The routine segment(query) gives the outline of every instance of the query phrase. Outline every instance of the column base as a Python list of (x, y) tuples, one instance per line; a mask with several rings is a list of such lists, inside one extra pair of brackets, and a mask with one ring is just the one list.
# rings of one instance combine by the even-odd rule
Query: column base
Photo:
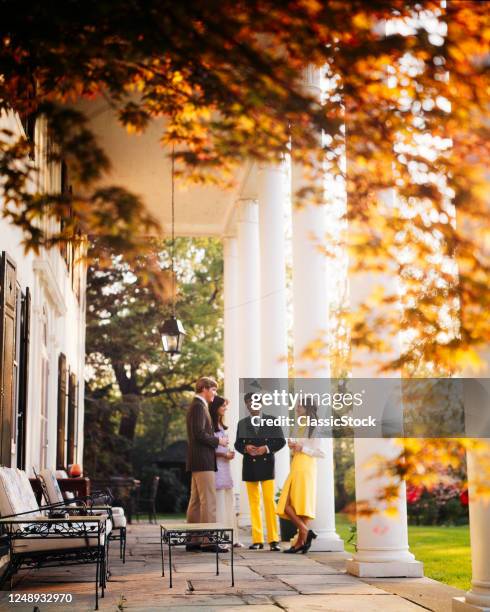
[(317, 535), (317, 538), (313, 540), (310, 550), (312, 552), (344, 552), (344, 541), (335, 533), (323, 533), (316, 531)]
[(481, 606), (467, 602), (465, 597), (457, 597), (452, 599), (452, 612), (490, 612), (490, 607), (485, 606)]
[(347, 573), (363, 578), (382, 578), (395, 577), (420, 578), (424, 576), (423, 569), (423, 563), (416, 561), (366, 562), (349, 559), (346, 566)]

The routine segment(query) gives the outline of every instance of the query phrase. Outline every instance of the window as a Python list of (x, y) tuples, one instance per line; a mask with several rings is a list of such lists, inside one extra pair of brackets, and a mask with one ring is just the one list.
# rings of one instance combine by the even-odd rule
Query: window
[(29, 288), (26, 288), (26, 292), (21, 294), (19, 342), (19, 362), (17, 416), (17, 467), (20, 469), (25, 469), (26, 453), (26, 434), (27, 412), (28, 389), (29, 371), (28, 373), (29, 359), (30, 333), (30, 306), (31, 300)]
[(30, 327), (30, 293), (28, 287), (23, 293), (20, 285), (16, 281), (16, 265), (5, 252), (0, 257), (0, 416), (0, 464), (8, 466), (16, 466), (21, 469), (25, 469), (26, 433), (26, 420), (28, 389), (28, 374)]
[[(66, 211), (66, 217), (60, 219), (60, 231), (62, 232), (66, 229), (71, 230), (73, 240), (65, 243), (60, 242), (60, 252), (65, 262), (71, 280), (72, 288), (78, 301), (80, 300), (80, 258), (81, 250), (79, 246), (80, 242), (80, 232), (74, 221), (74, 217), (73, 206), (70, 204)], [(73, 191), (66, 162), (62, 161), (61, 166), (61, 194), (65, 195), (68, 200), (71, 198)]]
[(48, 336), (48, 322), (46, 309), (47, 308), (43, 307), (42, 316), (42, 341), (43, 347), (47, 354)]
[(80, 242), (80, 235), (79, 232), (76, 236), (76, 242), (72, 243), (73, 254), (72, 273), (72, 288), (75, 296), (78, 302), (80, 302), (81, 277), (82, 255), (82, 250)]
[(41, 359), (41, 400), (40, 423), (40, 452), (39, 463), (40, 469), (44, 469), (47, 465), (48, 433), (48, 402), (49, 380), (49, 363), (47, 341), (48, 343), (48, 325), (46, 309), (43, 307), (42, 318), (42, 336)]
[(14, 387), (13, 392), (14, 400), (12, 404), (11, 423), (11, 429), (10, 433), (11, 437), (11, 456), (10, 465), (16, 465), (17, 446), (17, 418), (18, 404), (19, 376), (20, 354), (20, 336), (21, 310), (22, 297), (21, 288), (18, 282), (16, 284), (16, 310), (15, 333), (14, 344), (15, 342), (14, 354), (14, 358), (12, 371), (13, 375), (13, 383)]
[[(60, 252), (66, 264), (69, 273), (70, 275), (73, 262), (73, 248), (71, 243), (60, 242)], [(69, 186), (68, 171), (66, 163), (62, 160), (61, 167), (61, 186), (60, 190), (62, 195), (71, 196), (72, 192), (71, 184)], [(60, 230), (62, 233), (67, 224), (66, 219), (62, 218), (60, 220)], [(69, 212), (69, 217), (71, 218), (73, 213), (71, 205), (70, 207)]]
[(10, 467), (12, 463), (12, 446), (13, 416), (15, 412), (16, 382), (18, 366), (16, 362), (16, 328), (17, 304), (16, 267), (14, 262), (4, 251), (0, 258), (0, 464)]
[(56, 462), (57, 469), (66, 469), (66, 447), (67, 443), (66, 436), (66, 414), (67, 392), (67, 372), (66, 357), (62, 352), (59, 356), (58, 365), (58, 393), (57, 428), (57, 439)]
[(77, 433), (78, 411), (78, 387), (77, 376), (73, 373), (71, 373), (69, 379), (68, 406), (68, 447), (67, 464), (69, 465), (77, 462)]

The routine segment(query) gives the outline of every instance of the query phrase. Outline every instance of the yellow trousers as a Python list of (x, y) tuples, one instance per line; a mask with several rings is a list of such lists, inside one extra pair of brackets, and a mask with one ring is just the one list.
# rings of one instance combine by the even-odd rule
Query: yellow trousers
[(260, 492), (259, 485), (262, 486), (263, 503), (267, 529), (268, 542), (279, 542), (276, 509), (274, 498), (274, 479), (255, 482), (246, 482), (251, 517), (252, 529), (252, 537), (253, 543), (264, 543), (260, 498)]

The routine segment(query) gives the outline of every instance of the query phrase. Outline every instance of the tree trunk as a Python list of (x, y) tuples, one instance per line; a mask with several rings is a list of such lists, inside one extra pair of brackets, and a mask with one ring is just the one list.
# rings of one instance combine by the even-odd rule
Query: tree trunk
[(114, 371), (122, 397), (122, 405), (123, 415), (121, 419), (119, 430), (119, 435), (131, 442), (134, 440), (135, 431), (140, 407), (140, 391), (136, 379), (136, 373), (139, 364), (130, 363), (132, 364), (117, 363), (113, 365)]
[(128, 395), (122, 397), (122, 402), (124, 413), (121, 419), (119, 430), (119, 435), (132, 442), (134, 439), (135, 432), (140, 406), (140, 398), (133, 395)]

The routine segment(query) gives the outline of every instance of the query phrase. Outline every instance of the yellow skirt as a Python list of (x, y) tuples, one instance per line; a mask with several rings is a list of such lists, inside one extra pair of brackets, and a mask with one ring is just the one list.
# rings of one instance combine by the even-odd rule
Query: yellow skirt
[(297, 515), (314, 519), (316, 510), (316, 483), (317, 463), (316, 458), (300, 452), (294, 454), (289, 474), (282, 489), (280, 497), (278, 501), (276, 513), (282, 518), (286, 519), (290, 518), (284, 512), (288, 497)]

